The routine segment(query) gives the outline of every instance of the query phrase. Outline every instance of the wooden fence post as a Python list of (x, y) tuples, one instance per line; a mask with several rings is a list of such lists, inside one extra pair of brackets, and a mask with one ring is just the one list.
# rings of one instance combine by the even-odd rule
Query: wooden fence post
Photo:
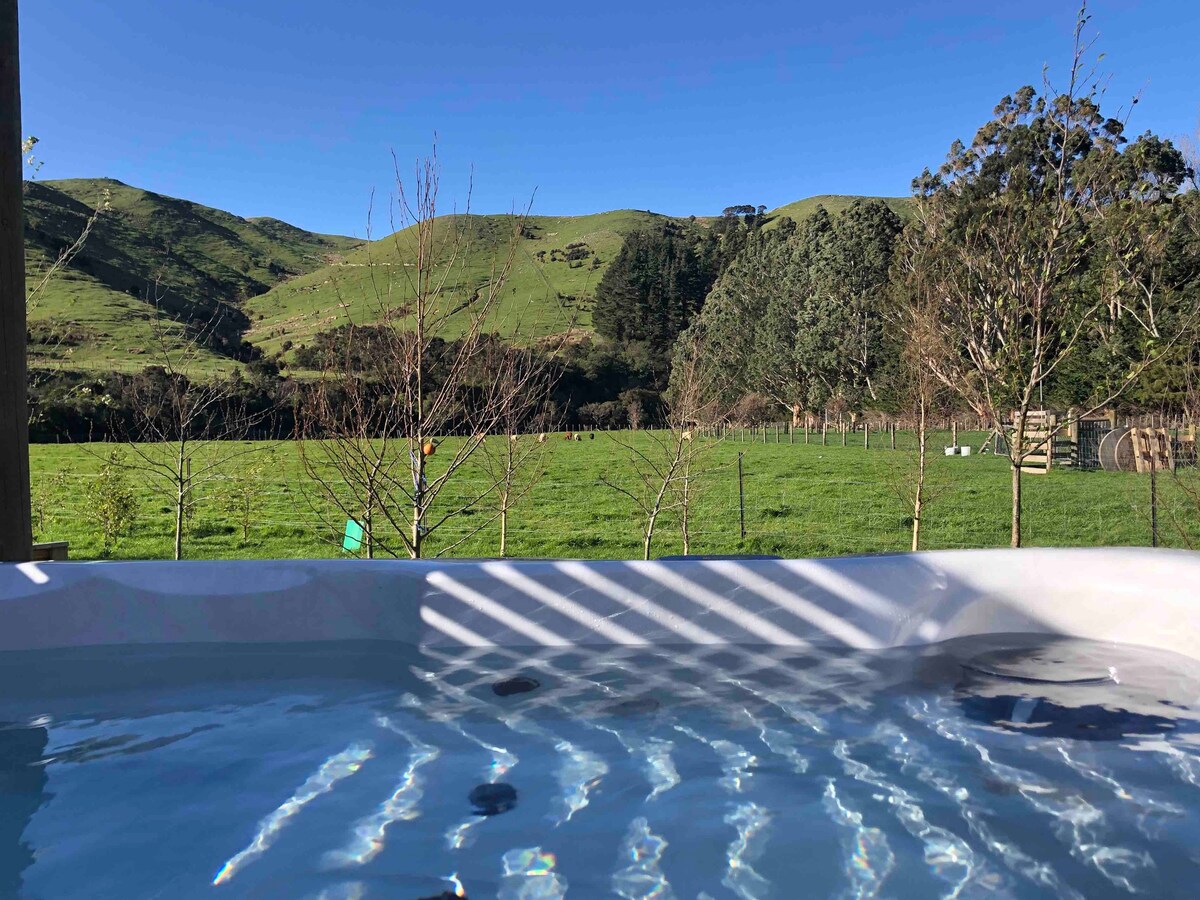
[(738, 458), (738, 480), (739, 502), (739, 519), (741, 540), (744, 541), (746, 536), (744, 509), (744, 484), (743, 461), (743, 454), (739, 451)]

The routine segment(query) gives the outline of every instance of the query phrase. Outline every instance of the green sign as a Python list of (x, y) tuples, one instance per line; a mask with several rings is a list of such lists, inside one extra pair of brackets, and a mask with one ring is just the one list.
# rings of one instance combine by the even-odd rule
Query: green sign
[(352, 519), (348, 519), (346, 523), (343, 544), (343, 549), (350, 552), (355, 552), (361, 549), (363, 545), (365, 532), (361, 524)]

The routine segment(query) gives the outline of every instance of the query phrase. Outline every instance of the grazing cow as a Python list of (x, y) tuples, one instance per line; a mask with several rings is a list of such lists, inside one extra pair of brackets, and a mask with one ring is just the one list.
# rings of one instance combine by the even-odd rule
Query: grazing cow
[(547, 439), (547, 433), (539, 433), (537, 440), (538, 443), (544, 443)]

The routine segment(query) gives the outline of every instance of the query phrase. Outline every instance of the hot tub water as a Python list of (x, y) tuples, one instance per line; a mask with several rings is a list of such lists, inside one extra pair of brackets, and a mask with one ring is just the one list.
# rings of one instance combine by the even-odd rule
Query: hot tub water
[(62, 651), (12, 657), (0, 675), (0, 892), (32, 897), (368, 897), (577, 898), (1013, 897), (1193, 896), (1200, 874), (1200, 757), (1194, 703), (1200, 695), (1200, 664), (1169, 653), (1119, 645), (994, 635), (914, 650), (851, 652), (719, 646), (635, 650), (478, 651), (357, 644)]

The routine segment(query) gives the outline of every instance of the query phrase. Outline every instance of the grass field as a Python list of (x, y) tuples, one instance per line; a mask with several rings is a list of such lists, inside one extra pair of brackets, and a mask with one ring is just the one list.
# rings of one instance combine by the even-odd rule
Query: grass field
[[(881, 435), (870, 450), (858, 443), (843, 448), (831, 433), (829, 446), (775, 440), (771, 431), (768, 442), (741, 442), (737, 432), (704, 457), (709, 470), (692, 511), (692, 552), (820, 556), (905, 550), (910, 539), (908, 513), (898, 488), (912, 477), (911, 435), (902, 434), (898, 451), (889, 450)], [(294, 444), (258, 445), (262, 453), (239, 458), (239, 470), (200, 499), (184, 555), (199, 558), (280, 558), (341, 556), (338, 516), (321, 503), (304, 477)], [(640, 522), (631, 501), (600, 481), (604, 478), (633, 487), (627, 453), (606, 434), (571, 444), (557, 437), (546, 445), (543, 480), (514, 511), (510, 523), (510, 555), (592, 558), (640, 557)], [(1132, 474), (1058, 470), (1025, 479), (1025, 542), (1031, 546), (1149, 545), (1150, 541), (1149, 478)], [(928, 549), (1007, 546), (1010, 480), (1006, 460), (988, 456), (950, 457), (933, 456), (923, 546)], [(38, 540), (69, 540), (73, 559), (93, 559), (100, 555), (99, 527), (90, 519), (87, 487), (110, 448), (103, 445), (39, 445), (31, 448), (35, 505), (44, 514)], [(139, 514), (134, 531), (117, 546), (115, 558), (169, 558), (172, 521), (170, 501), (138, 483)], [(1170, 475), (1159, 477), (1161, 543), (1170, 546), (1200, 545), (1200, 512)], [(245, 483), (245, 469), (267, 463), (249, 539), (244, 542), (236, 518), (221, 508), (219, 493)], [(432, 542), (434, 551), (485, 523), (491, 511), (485, 507), (452, 521)], [(499, 529), (494, 521), (453, 551), (455, 556), (495, 556)], [(678, 521), (670, 516), (661, 523), (653, 555), (680, 553)], [(743, 453), (746, 540), (739, 538), (737, 454)], [(461, 478), (477, 483), (482, 473), (462, 469)], [(938, 434), (931, 443), (938, 450), (949, 436)], [(1195, 470), (1181, 475), (1195, 488)]]

